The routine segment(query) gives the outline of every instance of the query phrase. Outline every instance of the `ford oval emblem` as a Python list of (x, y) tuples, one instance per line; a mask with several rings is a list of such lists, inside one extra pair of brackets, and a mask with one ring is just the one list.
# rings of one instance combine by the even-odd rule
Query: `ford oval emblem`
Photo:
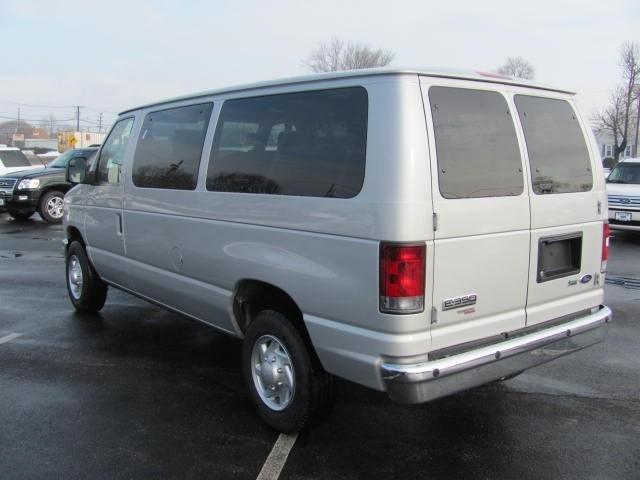
[(619, 201), (622, 203), (627, 204), (631, 203), (631, 199), (627, 198), (623, 198)]
[(580, 278), (580, 283), (585, 284), (589, 283), (593, 278), (593, 276), (589, 274), (585, 275)]

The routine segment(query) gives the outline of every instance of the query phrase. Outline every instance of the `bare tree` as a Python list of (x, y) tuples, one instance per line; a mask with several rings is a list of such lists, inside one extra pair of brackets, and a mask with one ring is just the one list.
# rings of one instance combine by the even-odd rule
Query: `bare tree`
[(381, 48), (373, 49), (367, 45), (347, 42), (340, 39), (334, 38), (328, 42), (322, 42), (317, 49), (313, 50), (303, 63), (308, 69), (314, 72), (327, 72), (368, 68), (385, 66), (391, 63), (395, 56), (395, 52)]
[[(623, 83), (617, 87), (610, 99), (609, 105), (603, 110), (595, 115), (593, 119), (596, 131), (610, 134), (614, 142), (614, 158), (617, 163), (621, 153), (625, 151), (629, 143), (631, 130), (635, 126), (636, 137), (632, 154), (637, 156), (637, 137), (640, 108), (640, 54), (637, 43), (627, 42), (621, 48), (619, 64), (622, 70)], [(639, 102), (635, 114), (632, 110), (636, 101)]]
[(631, 110), (633, 107), (633, 103), (637, 98), (638, 102), (638, 108), (635, 115), (636, 131), (633, 154), (637, 156), (638, 130), (638, 117), (640, 113), (640, 52), (636, 43), (632, 42), (626, 42), (622, 45), (620, 59), (620, 67), (622, 68), (623, 78), (626, 84), (626, 92), (625, 119), (623, 135), (624, 139), (624, 144), (621, 148), (621, 152), (625, 150), (629, 139), (629, 127), (632, 115)]
[(523, 79), (533, 79), (535, 75), (535, 69), (532, 64), (522, 57), (518, 56), (516, 57), (507, 57), (507, 58), (504, 64), (498, 67), (497, 71), (501, 74)]
[(625, 113), (628, 109), (627, 102), (627, 96), (624, 87), (619, 86), (611, 95), (609, 105), (603, 110), (596, 113), (592, 119), (597, 133), (603, 133), (611, 135), (614, 143), (614, 150), (613, 150), (615, 162), (617, 163), (621, 152), (626, 148), (626, 141), (624, 137)]

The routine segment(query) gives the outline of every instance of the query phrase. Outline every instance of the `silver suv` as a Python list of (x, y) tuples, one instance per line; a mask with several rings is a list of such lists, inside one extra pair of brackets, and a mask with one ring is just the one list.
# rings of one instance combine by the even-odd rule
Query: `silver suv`
[(418, 403), (515, 375), (526, 369), (601, 341), (612, 312), (601, 304), (608, 251), (607, 199), (598, 151), (587, 123), (579, 114), (571, 92), (494, 75), (424, 70), (368, 70), (306, 77), (205, 92), (123, 111), (90, 168), (81, 158), (70, 161), (67, 178), (77, 184), (65, 197), (64, 226), (67, 238), (66, 275), (70, 298), (77, 311), (94, 313), (104, 307), (108, 286), (120, 289), (244, 340), (242, 363), (248, 391), (263, 421), (283, 432), (299, 431), (326, 412), (334, 399), (334, 375), (386, 393), (396, 402)]

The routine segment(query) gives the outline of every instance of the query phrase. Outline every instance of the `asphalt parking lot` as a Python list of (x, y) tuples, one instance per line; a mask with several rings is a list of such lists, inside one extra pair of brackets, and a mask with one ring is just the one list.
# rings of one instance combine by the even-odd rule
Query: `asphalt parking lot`
[[(0, 214), (0, 479), (41, 479), (256, 478), (279, 436), (253, 416), (240, 373), (240, 342), (111, 288), (105, 309), (97, 317), (77, 317), (67, 298), (64, 276), (61, 227), (49, 226), (36, 217), (20, 224)], [(390, 403), (386, 396), (345, 382), (339, 383), (339, 402), (326, 423), (298, 437), (280, 474), (281, 479), (361, 478), (480, 479), (640, 479), (640, 289), (606, 285), (606, 301), (616, 317), (605, 343), (530, 371), (513, 380), (484, 387), (419, 406), (401, 406)], [(609, 277), (640, 278), (640, 235), (616, 234), (612, 242)]]

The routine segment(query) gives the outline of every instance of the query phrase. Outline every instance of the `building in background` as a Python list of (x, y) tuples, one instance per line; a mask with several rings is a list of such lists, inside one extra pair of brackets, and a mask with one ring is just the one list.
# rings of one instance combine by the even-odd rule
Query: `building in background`
[(63, 153), (67, 150), (77, 148), (84, 148), (96, 144), (102, 144), (106, 136), (106, 133), (78, 132), (58, 132), (57, 148), (60, 153)]
[(36, 151), (41, 150), (51, 150), (58, 151), (58, 142), (57, 138), (25, 138), (24, 141), (24, 149), (28, 149)]
[[(614, 142), (611, 134), (604, 132), (594, 132), (598, 145), (598, 149), (602, 160), (609, 158), (614, 158)], [(629, 143), (626, 147), (625, 151), (620, 154), (620, 159), (630, 158), (632, 157), (633, 143), (633, 138), (631, 138)]]

